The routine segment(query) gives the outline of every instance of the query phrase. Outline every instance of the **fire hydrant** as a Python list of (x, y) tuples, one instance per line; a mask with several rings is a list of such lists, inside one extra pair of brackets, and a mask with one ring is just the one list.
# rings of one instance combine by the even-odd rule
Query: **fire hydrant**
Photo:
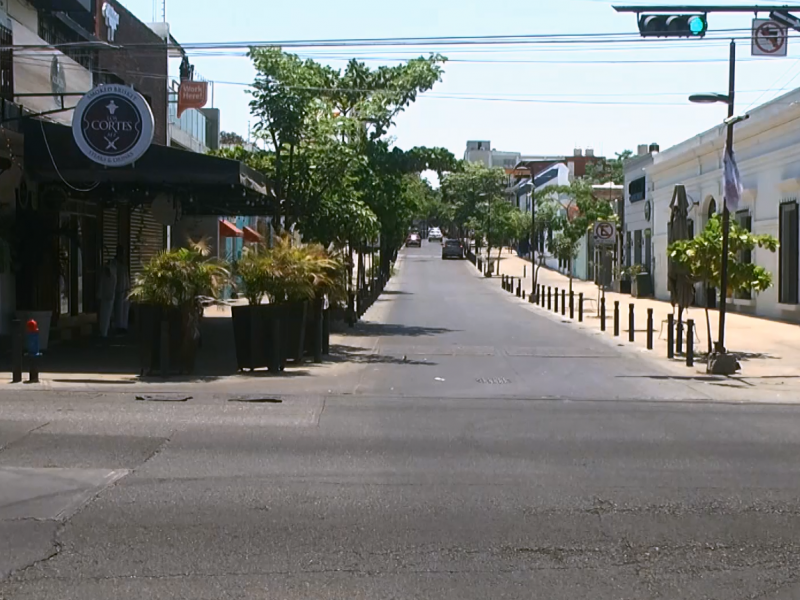
[(34, 319), (29, 319), (26, 324), (26, 338), (25, 343), (26, 353), (30, 362), (29, 375), (29, 383), (39, 383), (39, 372), (40, 342), (40, 334), (38, 324)]

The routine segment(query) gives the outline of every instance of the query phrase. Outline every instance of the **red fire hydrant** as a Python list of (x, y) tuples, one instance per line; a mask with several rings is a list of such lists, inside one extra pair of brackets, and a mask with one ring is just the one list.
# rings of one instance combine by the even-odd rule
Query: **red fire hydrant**
[(34, 319), (29, 319), (26, 324), (26, 352), (30, 361), (29, 376), (29, 382), (34, 383), (39, 383), (39, 368), (38, 363), (40, 355), (40, 334), (38, 324)]

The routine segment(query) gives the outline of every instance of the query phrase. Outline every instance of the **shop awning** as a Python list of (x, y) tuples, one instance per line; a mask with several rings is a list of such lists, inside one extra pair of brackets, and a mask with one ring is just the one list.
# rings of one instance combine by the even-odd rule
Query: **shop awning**
[(226, 220), (222, 219), (219, 222), (219, 233), (220, 237), (243, 237), (243, 232), (232, 223)]
[(93, 162), (83, 155), (74, 142), (70, 127), (33, 119), (25, 119), (23, 125), (26, 173), (36, 182), (64, 185), (71, 195), (113, 201), (114, 197), (127, 196), (129, 200), (143, 202), (161, 192), (171, 192), (180, 201), (183, 214), (194, 215), (268, 215), (274, 213), (274, 196), (265, 177), (239, 161), (206, 155), (154, 144), (135, 164), (121, 167), (104, 167)]
[(261, 243), (264, 239), (262, 235), (255, 230), (247, 226), (243, 226), (243, 234), (245, 242)]

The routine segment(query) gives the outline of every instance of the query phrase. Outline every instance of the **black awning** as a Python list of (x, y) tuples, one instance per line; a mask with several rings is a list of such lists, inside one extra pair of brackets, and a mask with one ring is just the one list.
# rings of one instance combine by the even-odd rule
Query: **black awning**
[(107, 196), (110, 187), (119, 192), (127, 190), (145, 192), (170, 191), (182, 197), (184, 213), (202, 215), (258, 215), (271, 214), (273, 197), (265, 176), (238, 161), (191, 152), (169, 147), (153, 144), (141, 158), (133, 164), (121, 167), (105, 167), (95, 163), (82, 154), (74, 141), (70, 127), (33, 119), (25, 119), (23, 124), (24, 142), (24, 167), (31, 179), (40, 183), (67, 184), (75, 188), (93, 190), (86, 195)]

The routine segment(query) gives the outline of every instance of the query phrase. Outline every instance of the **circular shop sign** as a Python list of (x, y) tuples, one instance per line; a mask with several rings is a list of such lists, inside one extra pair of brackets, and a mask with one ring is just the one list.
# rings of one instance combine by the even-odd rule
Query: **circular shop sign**
[(82, 97), (75, 109), (72, 126), (74, 139), (80, 150), (92, 161), (106, 166), (117, 167), (128, 165), (141, 157), (151, 145), (154, 133), (154, 117), (148, 104), (141, 94), (129, 87), (117, 84), (109, 84), (96, 87)]
[(651, 216), (651, 204), (649, 200), (647, 200), (645, 204), (644, 209), (645, 220), (649, 221)]

